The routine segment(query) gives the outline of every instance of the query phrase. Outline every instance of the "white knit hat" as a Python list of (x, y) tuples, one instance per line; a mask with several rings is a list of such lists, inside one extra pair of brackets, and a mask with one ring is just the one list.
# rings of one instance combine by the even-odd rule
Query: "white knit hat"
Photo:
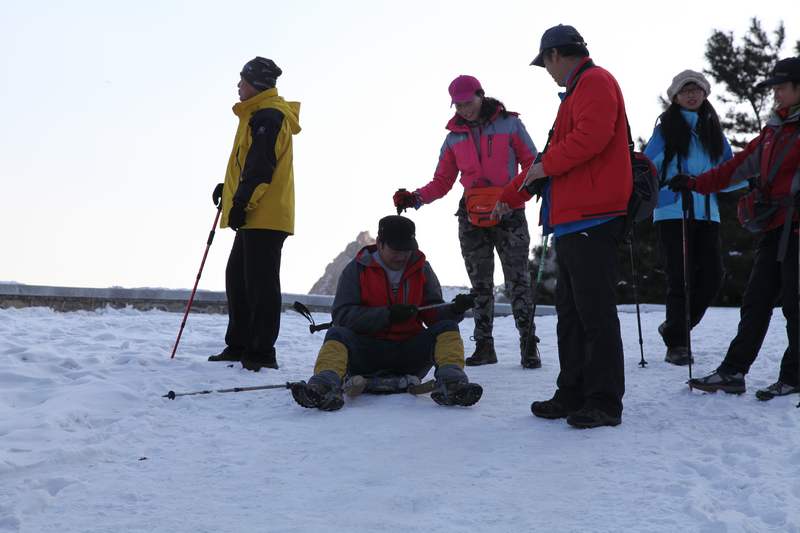
[(702, 73), (691, 70), (684, 70), (674, 77), (671, 84), (667, 90), (667, 94), (670, 102), (672, 102), (680, 90), (686, 85), (690, 83), (694, 83), (701, 87), (704, 91), (707, 97), (710, 93), (710, 85), (708, 81)]

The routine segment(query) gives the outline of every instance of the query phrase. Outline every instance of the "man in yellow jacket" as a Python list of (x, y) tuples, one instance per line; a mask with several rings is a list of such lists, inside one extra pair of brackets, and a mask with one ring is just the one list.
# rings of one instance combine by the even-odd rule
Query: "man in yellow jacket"
[(288, 102), (278, 95), (275, 84), (282, 71), (272, 60), (256, 56), (244, 66), (238, 86), (240, 101), (232, 107), (239, 121), (223, 184), (218, 184), (213, 193), (215, 205), (222, 201), (221, 228), (229, 227), (237, 231), (226, 268), (226, 285), (229, 319), (225, 340), (227, 346), (221, 353), (210, 357), (209, 361), (240, 361), (245, 369), (256, 371), (263, 367), (278, 368), (274, 344), (279, 334), (281, 306), (280, 272), (281, 252), (285, 238), (294, 232), (294, 190), (292, 136), (300, 132), (298, 102)]

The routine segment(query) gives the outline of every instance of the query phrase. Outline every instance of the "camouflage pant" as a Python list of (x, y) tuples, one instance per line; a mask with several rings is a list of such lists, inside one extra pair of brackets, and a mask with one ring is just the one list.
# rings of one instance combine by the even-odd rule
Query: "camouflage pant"
[(530, 238), (524, 209), (517, 209), (505, 216), (497, 225), (490, 227), (480, 227), (472, 225), (464, 215), (459, 212), (459, 237), (462, 255), (473, 290), (477, 295), (474, 311), (474, 319), (475, 323), (474, 336), (476, 340), (491, 338), (492, 334), (494, 311), (494, 251), (496, 249), (501, 261), (506, 287), (511, 298), (511, 304), (516, 326), (522, 338), (529, 326), (530, 312), (532, 304), (528, 256), (530, 244)]

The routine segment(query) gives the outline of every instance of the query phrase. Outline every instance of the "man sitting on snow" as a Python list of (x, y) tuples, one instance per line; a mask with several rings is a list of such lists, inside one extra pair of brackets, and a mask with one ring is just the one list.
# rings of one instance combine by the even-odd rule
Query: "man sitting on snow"
[[(417, 246), (414, 222), (402, 216), (387, 216), (380, 220), (376, 245), (365, 246), (345, 268), (340, 277), (332, 309), (333, 327), (328, 331), (317, 358), (313, 376), (306, 382), (302, 381), (292, 385), (292, 394), (296, 402), (304, 407), (332, 411), (343, 407), (343, 384), (346, 380), (349, 395), (363, 392), (384, 393), (405, 391), (409, 385), (418, 384), (434, 365), (436, 384), (431, 396), (439, 405), (474, 405), (483, 394), (480, 385), (470, 383), (464, 371), (464, 348), (458, 325), (467, 310), (473, 307), (474, 295), (458, 295), (452, 304), (445, 304), (437, 277)], [(429, 309), (419, 308), (433, 305), (437, 306)]]

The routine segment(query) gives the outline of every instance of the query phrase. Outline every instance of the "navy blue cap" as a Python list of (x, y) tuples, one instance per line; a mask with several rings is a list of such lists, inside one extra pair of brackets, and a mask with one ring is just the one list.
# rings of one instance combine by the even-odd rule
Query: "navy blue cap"
[(757, 84), (757, 88), (761, 88), (780, 84), (789, 81), (793, 81), (800, 82), (800, 57), (784, 58), (777, 62), (772, 71), (772, 76)]
[(415, 225), (413, 221), (405, 217), (397, 215), (392, 215), (382, 218), (379, 222), (378, 236), (377, 239), (387, 245), (393, 250), (402, 251), (417, 250), (418, 246), (415, 237)]
[(543, 67), (543, 52), (548, 49), (572, 44), (586, 46), (582, 37), (573, 26), (560, 24), (546, 30), (541, 38), (539, 53), (530, 64), (536, 66)]

